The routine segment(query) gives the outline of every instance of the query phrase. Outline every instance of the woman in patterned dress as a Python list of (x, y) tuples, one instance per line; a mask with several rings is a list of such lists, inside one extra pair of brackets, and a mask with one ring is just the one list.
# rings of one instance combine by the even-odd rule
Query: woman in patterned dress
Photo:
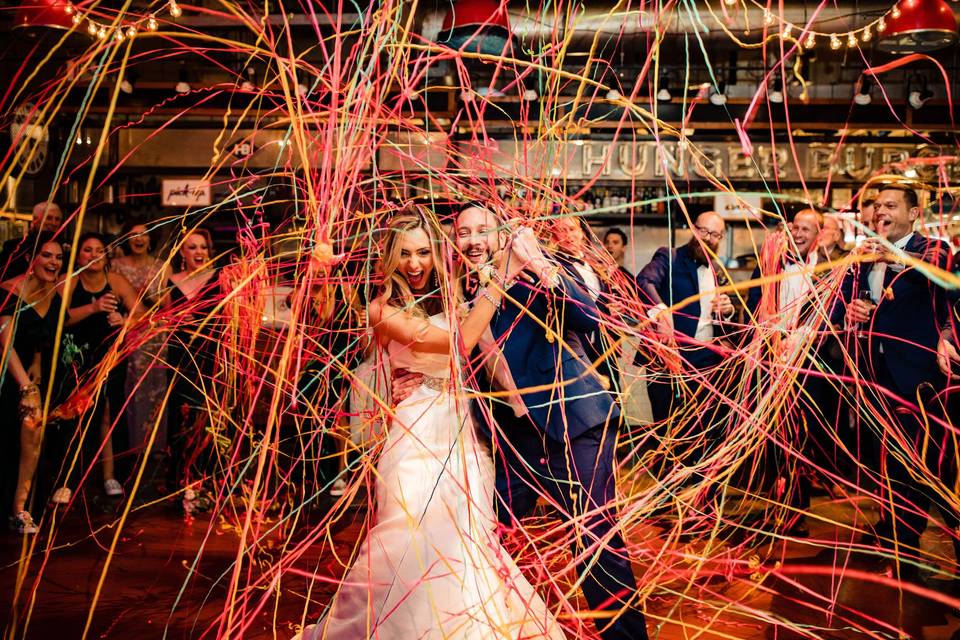
[[(167, 377), (163, 364), (165, 360), (164, 336), (159, 333), (149, 337), (127, 360), (126, 390), (128, 397), (132, 396), (127, 406), (127, 419), (130, 431), (130, 444), (137, 449), (146, 446), (153, 428), (158, 429), (153, 448), (156, 452), (162, 450), (166, 443), (167, 420), (165, 411), (159, 410), (167, 385)], [(113, 261), (112, 269), (127, 279), (137, 292), (144, 307), (148, 309), (155, 307), (165, 280), (164, 273), (164, 263), (153, 255), (154, 244), (148, 228), (144, 223), (130, 222), (125, 226), (123, 234), (125, 255)]]

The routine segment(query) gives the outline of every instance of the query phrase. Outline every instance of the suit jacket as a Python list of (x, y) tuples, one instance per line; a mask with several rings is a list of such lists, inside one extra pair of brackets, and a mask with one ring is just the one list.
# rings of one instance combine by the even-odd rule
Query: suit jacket
[(4, 242), (0, 251), (0, 280), (6, 280), (25, 273), (29, 270), (31, 259), (31, 252), (33, 247), (28, 245), (27, 238), (13, 238)]
[[(610, 394), (605, 390), (596, 374), (587, 371), (589, 364), (584, 345), (584, 335), (598, 329), (600, 313), (590, 295), (572, 278), (562, 272), (555, 290), (545, 291), (543, 285), (518, 282), (509, 289), (502, 309), (495, 314), (490, 326), (494, 338), (500, 343), (504, 356), (532, 420), (549, 437), (560, 442), (574, 438), (599, 425), (618, 422), (619, 411)], [(541, 326), (540, 321), (549, 328), (549, 333)]]
[[(752, 286), (748, 291), (747, 296), (746, 305), (751, 315), (756, 316), (763, 293), (763, 287), (759, 286)], [(751, 280), (755, 281), (764, 276), (772, 276), (778, 274), (783, 273), (784, 267), (783, 263), (779, 262), (775, 270), (771, 273), (763, 273), (759, 265), (755, 268), (751, 275)], [(814, 301), (811, 299), (804, 303), (803, 307), (799, 315), (804, 316), (809, 312), (810, 306)], [(780, 283), (773, 283), (770, 287), (771, 292), (779, 298), (780, 292)], [(815, 285), (818, 278), (814, 273), (813, 278)], [(778, 298), (777, 303), (777, 309), (780, 309), (780, 302)], [(818, 259), (823, 259), (822, 255), (818, 254)]]
[[(700, 265), (694, 259), (688, 244), (671, 250), (667, 247), (658, 248), (651, 260), (637, 275), (637, 287), (642, 300), (652, 305), (663, 304), (670, 307), (692, 296), (700, 295), (697, 270)], [(675, 332), (688, 339), (678, 339), (681, 350), (684, 359), (695, 368), (704, 368), (719, 363), (721, 358), (717, 351), (705, 346), (690, 349), (689, 344), (695, 337), (702, 309), (698, 298), (682, 307), (674, 309), (673, 320)], [(715, 337), (726, 333), (729, 327), (726, 323), (715, 323)], [(638, 352), (635, 364), (639, 366), (647, 363), (646, 357)], [(723, 273), (715, 261), (712, 265), (715, 273)]]
[[(915, 268), (907, 267), (898, 272), (887, 265), (884, 278), (884, 288), (892, 291), (892, 297), (882, 296), (866, 329), (872, 333), (861, 364), (861, 372), (868, 376), (874, 376), (873, 367), (885, 365), (896, 383), (898, 393), (905, 398), (914, 398), (918, 386), (927, 382), (939, 388), (945, 384), (945, 380), (936, 363), (936, 349), (941, 329), (948, 319), (946, 292)], [(860, 291), (869, 290), (869, 275), (878, 263), (863, 263), (860, 267), (851, 269), (844, 281), (841, 292), (844, 305), (836, 305), (833, 312), (833, 321), (842, 326), (844, 322), (845, 305), (858, 296)], [(947, 268), (950, 252), (945, 243), (915, 234), (904, 248), (905, 252), (941, 268)]]

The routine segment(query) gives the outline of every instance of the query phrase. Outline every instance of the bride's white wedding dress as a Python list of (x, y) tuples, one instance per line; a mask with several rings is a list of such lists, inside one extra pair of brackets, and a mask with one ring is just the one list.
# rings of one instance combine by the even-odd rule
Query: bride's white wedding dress
[[(384, 640), (446, 639), (469, 640), (546, 638), (559, 640), (565, 637), (552, 614), (499, 542), (493, 508), (495, 475), (491, 457), (478, 441), (467, 404), (450, 392), (451, 359), (449, 355), (417, 353), (393, 341), (387, 347), (391, 365), (427, 375), (425, 382), (397, 407), (377, 466), (375, 519), (323, 620), (297, 635), (304, 640), (377, 638)], [(448, 329), (444, 315), (434, 315), (429, 322)]]

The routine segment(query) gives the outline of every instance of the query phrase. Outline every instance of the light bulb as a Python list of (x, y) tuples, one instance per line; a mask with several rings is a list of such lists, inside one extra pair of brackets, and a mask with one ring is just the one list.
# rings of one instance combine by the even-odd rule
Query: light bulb
[(156, 31), (158, 27), (157, 22), (155, 18), (152, 14), (148, 17), (147, 26), (148, 30), (152, 31)]
[(70, 15), (74, 14), (75, 10), (74, 5), (73, 7), (72, 3), (67, 3), (64, 8), (65, 14)]
[(852, 32), (848, 35), (847, 44), (848, 48), (853, 48), (857, 46), (858, 42), (855, 34)]
[(107, 33), (105, 27), (100, 27), (97, 32), (97, 37), (101, 40), (105, 40), (107, 36)]
[(860, 40), (865, 43), (871, 41), (872, 37), (872, 32), (869, 24), (864, 30)]
[(901, 12), (898, 6), (894, 5), (890, 13), (893, 18), (898, 18), (901, 16)]
[(82, 21), (82, 16), (78, 13), (74, 13), (72, 17), (72, 23), (75, 25), (79, 25)]
[(773, 14), (768, 10), (764, 10), (764, 23), (768, 26), (772, 25), (775, 21)]
[(114, 35), (115, 40), (119, 41), (123, 41), (124, 39), (124, 35), (122, 30), (121, 29), (117, 29)]
[(127, 29), (126, 33), (127, 37), (132, 38), (137, 34), (137, 30), (135, 26), (131, 25), (127, 28)]
[(881, 17), (877, 22), (877, 29), (878, 33), (882, 33), (886, 31), (887, 25), (884, 17)]
[(836, 50), (840, 48), (842, 44), (839, 38), (833, 33), (830, 37), (830, 43), (831, 49)]
[(96, 35), (97, 33), (97, 27), (95, 23), (91, 20), (92, 21), (89, 21), (87, 30), (90, 35)]
[(815, 34), (813, 32), (809, 32), (804, 42), (804, 48), (811, 49), (815, 46), (816, 42)]
[(179, 18), (182, 14), (182, 10), (179, 5), (175, 2), (171, 1), (169, 10), (171, 15), (175, 18)]
[(782, 33), (782, 39), (786, 39), (790, 37), (792, 32), (793, 26), (792, 24), (787, 24)]

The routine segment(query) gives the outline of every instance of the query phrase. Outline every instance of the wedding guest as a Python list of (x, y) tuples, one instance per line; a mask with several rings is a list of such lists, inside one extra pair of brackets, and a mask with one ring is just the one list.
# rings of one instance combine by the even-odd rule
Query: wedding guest
[[(167, 377), (163, 366), (166, 356), (164, 336), (158, 333), (147, 337), (127, 359), (126, 391), (128, 399), (127, 412), (131, 445), (137, 449), (144, 448), (155, 428), (154, 450), (161, 450), (166, 444), (167, 418), (161, 407), (167, 384)], [(113, 271), (125, 277), (134, 288), (142, 305), (147, 309), (154, 308), (159, 302), (164, 282), (164, 263), (154, 256), (155, 243), (153, 235), (144, 223), (132, 221), (125, 226), (123, 232), (125, 255), (111, 262)]]
[(603, 237), (603, 245), (619, 269), (626, 277), (630, 281), (634, 281), (634, 275), (624, 266), (626, 250), (629, 243), (627, 234), (618, 227), (611, 227), (605, 233)]
[(208, 433), (209, 416), (206, 404), (208, 390), (214, 381), (219, 323), (211, 316), (221, 299), (219, 273), (211, 258), (213, 246), (209, 231), (195, 228), (185, 235), (179, 249), (177, 270), (169, 276), (163, 303), (172, 331), (167, 344), (171, 390), (167, 408), (169, 461), (168, 480), (171, 491), (185, 486), (185, 509), (188, 513), (208, 507), (209, 495), (202, 487), (203, 480), (210, 474), (213, 456), (212, 434)]
[(63, 217), (60, 207), (52, 202), (39, 202), (33, 208), (31, 221), (25, 238), (12, 238), (4, 242), (0, 254), (0, 272), (3, 278), (11, 278), (26, 272), (35, 253), (36, 247), (30, 245), (28, 240), (36, 241), (39, 233), (54, 233), (58, 231), (62, 223)]
[[(68, 332), (77, 351), (74, 358), (76, 380), (93, 384), (94, 408), (82, 446), (89, 459), (99, 449), (106, 496), (119, 496), (124, 493), (118, 477), (125, 478), (127, 473), (116, 474), (115, 457), (128, 453), (130, 448), (126, 421), (122, 410), (126, 400), (125, 384), (126, 364), (118, 361), (116, 353), (110, 354), (120, 336), (120, 329), (131, 316), (139, 317), (147, 313), (140, 304), (135, 290), (123, 276), (110, 270), (104, 238), (97, 233), (89, 232), (79, 237), (76, 263), (78, 271), (75, 278), (61, 285), (61, 294), (68, 303)], [(66, 503), (71, 499), (69, 483), (65, 483), (53, 496), (53, 503)]]
[(11, 506), (10, 527), (20, 534), (34, 534), (38, 529), (26, 507), (39, 457), (42, 435), (42, 390), (46, 389), (50, 371), (50, 362), (44, 355), (49, 355), (56, 338), (61, 299), (56, 287), (63, 261), (63, 249), (50, 233), (39, 233), (27, 238), (26, 245), (38, 247), (25, 273), (5, 281), (0, 286), (0, 323), (3, 347), (2, 361), (6, 369), (0, 389), (0, 407), (10, 424), (4, 429), (3, 470), (0, 474), (4, 504)]
[[(936, 503), (949, 531), (960, 525), (960, 516), (951, 501), (943, 499), (942, 487), (955, 487), (956, 457), (951, 430), (944, 425), (940, 395), (947, 385), (944, 357), (943, 329), (949, 322), (947, 292), (916, 266), (922, 262), (945, 269), (950, 251), (945, 242), (920, 235), (915, 229), (922, 215), (917, 192), (896, 184), (881, 187), (876, 199), (873, 225), (878, 237), (869, 239), (856, 251), (872, 259), (846, 275), (842, 290), (843, 303), (834, 309), (835, 323), (863, 335), (858, 364), (863, 379), (881, 392), (866, 395), (876, 415), (887, 417), (881, 433), (867, 435), (874, 450), (871, 463), (887, 470), (881, 488), (884, 512), (872, 541), (895, 554), (900, 576), (918, 577), (916, 563), (901, 561), (920, 550), (920, 537), (928, 523), (930, 506)], [(954, 538), (955, 553), (960, 553), (960, 541)], [(925, 465), (927, 473), (918, 472), (917, 465)]]

